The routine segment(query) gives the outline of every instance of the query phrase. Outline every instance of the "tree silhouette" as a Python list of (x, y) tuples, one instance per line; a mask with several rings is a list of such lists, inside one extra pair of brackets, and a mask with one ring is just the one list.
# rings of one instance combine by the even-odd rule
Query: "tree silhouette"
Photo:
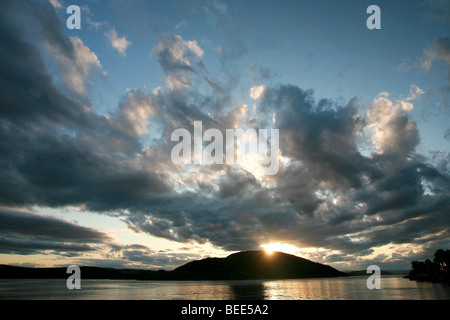
[(447, 272), (449, 271), (450, 259), (450, 250), (447, 250), (445, 251), (441, 249), (440, 249), (436, 251), (434, 257), (434, 263), (438, 264), (439, 265), (439, 269), (445, 272)]
[(412, 269), (408, 276), (410, 280), (428, 281), (450, 283), (449, 267), (450, 263), (450, 250), (438, 249), (435, 253), (433, 262), (427, 258), (424, 262), (422, 261), (412, 261), (411, 263)]

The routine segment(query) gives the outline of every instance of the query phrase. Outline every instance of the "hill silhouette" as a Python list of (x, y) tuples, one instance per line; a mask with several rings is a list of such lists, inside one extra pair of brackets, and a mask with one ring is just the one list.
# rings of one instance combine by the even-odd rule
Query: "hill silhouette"
[[(66, 272), (67, 268), (60, 267), (52, 268), (33, 268), (4, 265), (0, 265), (0, 279), (66, 279), (71, 275)], [(143, 272), (142, 270), (137, 270), (119, 269), (82, 266), (84, 267), (80, 267), (82, 279), (136, 279), (136, 276)]]
[(225, 258), (209, 258), (188, 263), (174, 270), (174, 272), (185, 278), (190, 278), (198, 280), (233, 279), (278, 279), (301, 278), (328, 277), (333, 277), (346, 276), (348, 275), (331, 267), (289, 254), (278, 252), (274, 252), (269, 254), (265, 251), (248, 251), (232, 254)]
[[(239, 280), (262, 279), (284, 279), (330, 277), (348, 276), (348, 274), (339, 271), (331, 267), (289, 254), (278, 252), (269, 254), (265, 251), (247, 251), (232, 254), (225, 258), (208, 258), (190, 262), (171, 271), (159, 271), (86, 267), (81, 267), (81, 279), (124, 279), (147, 280)], [(0, 278), (19, 279), (67, 279), (70, 275), (66, 273), (66, 268), (30, 268), (0, 265)]]

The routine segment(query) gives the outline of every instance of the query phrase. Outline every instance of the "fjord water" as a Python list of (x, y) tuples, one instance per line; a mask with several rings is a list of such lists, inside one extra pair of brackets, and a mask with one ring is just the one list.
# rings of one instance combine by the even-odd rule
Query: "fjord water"
[(124, 280), (82, 280), (81, 290), (67, 290), (66, 281), (53, 279), (0, 280), (0, 299), (43, 300), (69, 300), (73, 299), (92, 300), (254, 300), (398, 300), (450, 300), (450, 289), (448, 285), (423, 282), (411, 281), (394, 274), (393, 276), (381, 276), (381, 290), (369, 290), (366, 285), (367, 276), (350, 277), (309, 279), (279, 280), (199, 281), (146, 281)]

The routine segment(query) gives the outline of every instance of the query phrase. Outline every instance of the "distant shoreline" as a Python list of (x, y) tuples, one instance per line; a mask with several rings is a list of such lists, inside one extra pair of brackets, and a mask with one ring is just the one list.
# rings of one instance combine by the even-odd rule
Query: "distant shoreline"
[[(301, 279), (313, 279), (351, 276), (344, 273), (339, 276), (321, 276), (311, 277), (313, 276), (279, 278), (275, 277), (261, 278), (256, 277), (240, 278), (231, 278), (208, 276), (210, 277), (200, 277), (196, 275), (182, 272), (161, 270), (157, 271), (150, 270), (130, 269), (122, 269), (106, 268), (86, 266), (80, 266), (82, 279), (95, 280), (125, 280), (148, 281), (221, 281), (246, 280), (278, 280)], [(66, 279), (71, 275), (66, 272), (67, 268), (60, 267), (50, 268), (35, 268), (23, 267), (4, 265), (0, 265), (0, 280), (10, 280), (55, 279)]]
[[(341, 272), (329, 266), (314, 262), (295, 256), (279, 252), (268, 255), (265, 251), (248, 251), (233, 254), (225, 258), (208, 258), (190, 262), (171, 271), (161, 270), (157, 271), (134, 269), (119, 269), (84, 266), (80, 267), (82, 279), (138, 280), (169, 281), (202, 281), (221, 280), (225, 281), (232, 280), (274, 280), (297, 279), (326, 278), (356, 276), (369, 276), (365, 270)], [(32, 268), (4, 265), (0, 265), (0, 279), (67, 279), (70, 275), (65, 267), (47, 268)], [(392, 275), (396, 273), (382, 270), (381, 275)]]

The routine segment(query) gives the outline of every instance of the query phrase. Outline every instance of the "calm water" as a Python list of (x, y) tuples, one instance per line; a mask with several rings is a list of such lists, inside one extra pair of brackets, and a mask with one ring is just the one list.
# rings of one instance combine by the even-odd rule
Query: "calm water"
[(17, 299), (34, 300), (43, 299), (47, 300), (54, 299), (64, 300), (69, 299), (98, 300), (247, 300), (251, 299), (264, 300), (357, 300), (361, 299), (366, 300), (382, 299), (391, 300), (407, 300), (416, 299), (425, 300), (450, 300), (450, 287), (445, 285), (411, 281), (400, 276), (381, 276), (381, 290), (369, 290), (366, 286), (366, 277), (350, 277), (340, 278), (263, 281), (187, 281), (183, 282), (167, 281), (98, 280), (81, 280), (81, 290), (68, 290), (65, 280), (0, 280), (0, 299)]

